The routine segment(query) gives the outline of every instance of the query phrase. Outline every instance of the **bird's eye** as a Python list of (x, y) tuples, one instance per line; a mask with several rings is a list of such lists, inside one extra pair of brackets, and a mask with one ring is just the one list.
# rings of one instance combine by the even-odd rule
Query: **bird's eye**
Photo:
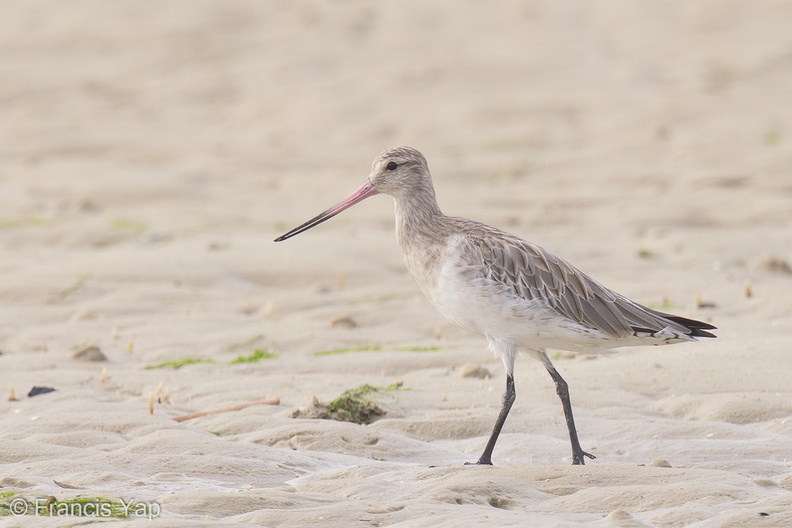
[(398, 164), (394, 162), (389, 162), (387, 166), (386, 165), (387, 170), (392, 171), (398, 168)]

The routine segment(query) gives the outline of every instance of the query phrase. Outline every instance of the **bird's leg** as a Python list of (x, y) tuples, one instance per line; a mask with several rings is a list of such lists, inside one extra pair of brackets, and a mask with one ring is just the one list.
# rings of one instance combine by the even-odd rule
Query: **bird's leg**
[[(510, 410), (516, 398), (513, 374), (507, 374), (506, 381), (506, 390), (503, 396), (502, 405), (501, 409), (486, 446), (482, 454), (479, 459), (475, 464), (482, 465), (492, 465), (491, 456), (500, 433)], [(466, 465), (470, 465), (474, 463), (466, 463)]]
[(573, 458), (573, 465), (585, 465), (585, 457), (592, 459), (596, 458), (595, 456), (583, 451), (580, 445), (574, 421), (567, 383), (552, 365), (546, 365), (547, 370), (555, 382), (556, 387), (556, 391), (561, 400), (571, 442)]

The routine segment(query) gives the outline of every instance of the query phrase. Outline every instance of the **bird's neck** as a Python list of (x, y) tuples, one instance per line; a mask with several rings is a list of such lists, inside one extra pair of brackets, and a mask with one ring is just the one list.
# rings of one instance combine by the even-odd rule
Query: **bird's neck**
[(427, 188), (418, 193), (414, 193), (407, 196), (394, 196), (395, 202), (396, 230), (398, 242), (402, 247), (426, 244), (433, 239), (437, 239), (440, 234), (442, 222), (445, 217), (441, 211), (432, 188)]

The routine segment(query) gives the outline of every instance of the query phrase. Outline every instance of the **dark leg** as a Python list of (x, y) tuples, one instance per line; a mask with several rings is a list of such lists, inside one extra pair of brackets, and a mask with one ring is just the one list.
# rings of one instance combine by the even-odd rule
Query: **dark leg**
[[(475, 464), (484, 465), (492, 465), (491, 458), (492, 453), (507, 416), (516, 398), (516, 394), (514, 384), (514, 379), (512, 375), (507, 375), (506, 382), (506, 390), (503, 396), (502, 406), (499, 414), (487, 444), (482, 454), (479, 459)], [(472, 463), (466, 463), (467, 466)]]
[(555, 368), (551, 366), (545, 366), (555, 383), (557, 393), (561, 400), (571, 442), (573, 458), (573, 465), (584, 465), (585, 457), (593, 459), (597, 457), (583, 451), (580, 445), (576, 430), (569, 396), (568, 385)]

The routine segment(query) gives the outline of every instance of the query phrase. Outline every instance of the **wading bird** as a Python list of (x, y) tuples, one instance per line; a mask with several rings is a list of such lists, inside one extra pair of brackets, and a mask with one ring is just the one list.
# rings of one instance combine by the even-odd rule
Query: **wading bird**
[(376, 158), (367, 181), (352, 196), (274, 240), (283, 241), (325, 221), (366, 198), (380, 193), (392, 196), (395, 202), (396, 234), (407, 268), (424, 294), (443, 315), (461, 327), (484, 336), (491, 351), (502, 358), (506, 374), (506, 386), (501, 409), (487, 444), (476, 464), (490, 464), (493, 449), (516, 396), (513, 373), (516, 356), (521, 351), (542, 362), (552, 378), (562, 404), (571, 443), (573, 464), (584, 464), (586, 458), (596, 458), (581, 448), (575, 427), (567, 383), (557, 371), (546, 353), (547, 348), (594, 353), (624, 346), (669, 344), (716, 336), (706, 331), (716, 328), (709, 324), (647, 308), (607, 288), (547, 250), (497, 229), (475, 221), (443, 215), (438, 206), (426, 158), (410, 146), (387, 149)]

